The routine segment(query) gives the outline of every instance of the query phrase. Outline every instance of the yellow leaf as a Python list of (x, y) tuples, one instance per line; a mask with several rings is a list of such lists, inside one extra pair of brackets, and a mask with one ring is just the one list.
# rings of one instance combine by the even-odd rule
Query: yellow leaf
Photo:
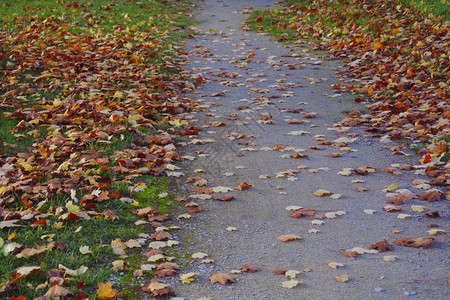
[(425, 207), (426, 206), (418, 205), (411, 205), (411, 210), (415, 212), (423, 212)]
[(80, 246), (79, 250), (81, 254), (85, 254), (92, 253), (92, 252), (89, 248), (89, 246)]
[(198, 278), (199, 274), (197, 273), (186, 273), (188, 274), (184, 274), (180, 276), (180, 279), (182, 283), (188, 283), (194, 281), (197, 276)]
[(112, 283), (113, 282), (109, 281), (105, 283), (101, 282), (98, 282), (97, 297), (97, 298), (102, 299), (111, 299), (115, 297), (117, 293), (117, 291), (112, 288)]
[(70, 212), (75, 213), (80, 211), (80, 210), (79, 206), (75, 205), (74, 205), (72, 201), (68, 201), (66, 204), (66, 207), (69, 213)]
[(445, 230), (441, 229), (430, 229), (432, 230), (428, 230), (427, 233), (433, 235), (441, 234), (445, 234), (446, 232)]
[(375, 50), (379, 49), (383, 47), (383, 43), (380, 41), (378, 40), (373, 43), (373, 47)]
[(72, 270), (68, 268), (61, 264), (58, 265), (59, 269), (63, 269), (65, 272), (67, 274), (71, 276), (78, 276), (84, 274), (87, 270), (88, 268), (84, 266), (82, 266), (79, 268), (75, 270)]
[(386, 187), (386, 190), (393, 191), (391, 190), (396, 190), (398, 187), (398, 185), (394, 183), (395, 184), (392, 184)]
[(349, 280), (349, 277), (346, 275), (345, 274), (335, 277), (336, 281), (344, 283), (345, 282)]
[(8, 241), (12, 240), (16, 235), (16, 233), (14, 232), (9, 235), (8, 236)]
[(299, 286), (304, 282), (295, 280), (288, 280), (290, 281), (286, 281), (282, 282), (282, 287), (288, 288), (291, 289), (295, 287)]

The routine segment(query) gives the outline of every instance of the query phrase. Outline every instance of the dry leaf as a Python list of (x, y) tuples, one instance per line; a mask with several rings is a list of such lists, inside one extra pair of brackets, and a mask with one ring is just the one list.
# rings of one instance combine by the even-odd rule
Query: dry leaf
[(235, 277), (223, 273), (219, 273), (214, 275), (209, 278), (209, 281), (214, 284), (214, 283), (218, 283), (224, 285), (228, 283), (234, 283), (236, 279)]
[(434, 238), (428, 237), (420, 237), (415, 239), (409, 238), (404, 238), (394, 241), (395, 244), (399, 246), (413, 247), (417, 248), (421, 247), (423, 248), (427, 248), (431, 247), (434, 243)]
[(304, 283), (302, 281), (292, 280), (288, 280), (290, 281), (286, 281), (282, 282), (282, 287), (291, 289), (298, 286), (300, 286)]
[(348, 281), (349, 279), (350, 278), (346, 275), (345, 274), (335, 277), (336, 281), (341, 282), (343, 283)]
[(299, 240), (302, 238), (299, 236), (290, 234), (286, 234), (286, 235), (279, 236), (278, 239), (279, 240), (283, 242), (293, 241), (295, 240)]
[(241, 271), (249, 273), (258, 272), (260, 271), (260, 268), (253, 264), (247, 264), (243, 266), (240, 269)]
[(97, 298), (102, 299), (111, 299), (115, 297), (117, 293), (117, 291), (112, 288), (112, 284), (114, 284), (110, 281), (109, 281), (105, 283), (101, 282), (98, 282), (97, 297)]

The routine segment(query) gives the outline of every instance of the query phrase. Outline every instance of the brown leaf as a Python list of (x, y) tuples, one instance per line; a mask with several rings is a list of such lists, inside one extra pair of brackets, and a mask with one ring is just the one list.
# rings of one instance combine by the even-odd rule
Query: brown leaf
[(314, 215), (315, 213), (315, 211), (311, 208), (301, 208), (301, 209), (291, 212), (290, 217), (294, 218), (309, 217)]
[(413, 247), (417, 248), (421, 247), (423, 248), (427, 248), (431, 247), (434, 243), (434, 238), (428, 237), (421, 237), (414, 239), (406, 237), (407, 238), (402, 238), (395, 241), (394, 242), (397, 246)]
[(46, 293), (44, 296), (45, 299), (58, 299), (62, 297), (69, 297), (73, 296), (73, 293), (63, 287), (59, 285), (53, 285)]
[(163, 269), (155, 271), (154, 274), (154, 275), (159, 277), (162, 278), (175, 275), (178, 272), (174, 269), (168, 268), (167, 269)]
[(394, 197), (388, 200), (387, 203), (396, 205), (400, 205), (404, 204), (407, 199), (407, 197), (402, 194), (399, 195)]
[(105, 215), (105, 219), (111, 219), (113, 221), (118, 220), (120, 216), (118, 212), (110, 209), (105, 209), (103, 212), (104, 217)]
[(306, 158), (310, 155), (305, 154), (301, 154), (297, 152), (294, 153), (290, 155), (292, 156), (290, 157), (298, 159), (299, 158)]
[(241, 191), (245, 189), (247, 189), (253, 186), (245, 182), (243, 182), (240, 184), (233, 188), (236, 190), (240, 190)]
[(214, 275), (209, 278), (209, 281), (214, 284), (217, 283), (224, 285), (228, 283), (234, 283), (236, 278), (227, 274), (221, 273), (219, 273)]
[(260, 268), (253, 264), (247, 264), (243, 266), (240, 269), (241, 271), (251, 273), (255, 272), (259, 272), (260, 270)]
[(440, 216), (439, 212), (436, 209), (435, 211), (431, 211), (424, 213), (425, 218), (426, 217), (433, 218), (439, 218)]
[(391, 245), (385, 240), (378, 242), (370, 245), (369, 249), (375, 249), (379, 251), (380, 252), (389, 251), (393, 251), (393, 249)]
[(158, 241), (164, 240), (168, 240), (173, 238), (173, 236), (169, 233), (163, 230), (158, 230), (160, 231), (157, 231), (151, 235), (150, 234), (150, 238), (151, 238)]
[(168, 262), (162, 263), (157, 266), (157, 270), (168, 269), (179, 270), (180, 268), (180, 266), (176, 265), (178, 264)]
[(352, 251), (345, 251), (344, 254), (344, 256), (353, 258), (358, 256), (359, 254), (358, 252)]
[(285, 269), (276, 269), (278, 270), (273, 270), (275, 271), (271, 272), (277, 275), (283, 275), (289, 270)]
[(436, 189), (432, 189), (428, 190), (419, 196), (420, 199), (425, 200), (429, 202), (433, 202), (438, 201), (442, 198), (440, 197), (444, 194), (442, 192)]
[(278, 237), (278, 240), (282, 241), (280, 242), (285, 242), (298, 240), (302, 239), (302, 237), (295, 235), (289, 234), (285, 234), (287, 235), (282, 235)]
[(228, 196), (225, 195), (221, 196), (213, 196), (212, 198), (213, 200), (222, 201), (230, 201), (235, 199), (235, 197), (233, 196)]

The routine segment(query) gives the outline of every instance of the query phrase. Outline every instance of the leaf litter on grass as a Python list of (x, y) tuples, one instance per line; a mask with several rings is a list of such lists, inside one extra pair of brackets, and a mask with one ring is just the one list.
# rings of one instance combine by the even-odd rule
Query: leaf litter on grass
[[(139, 248), (151, 240), (166, 240), (173, 237), (166, 231), (157, 231), (154, 237), (143, 233), (161, 225), (170, 205), (169, 200), (157, 196), (163, 186), (148, 182), (153, 176), (167, 173), (165, 165), (181, 160), (175, 140), (176, 136), (197, 134), (198, 130), (188, 125), (182, 116), (196, 106), (193, 102), (180, 96), (181, 92), (194, 87), (180, 71), (177, 58), (184, 53), (175, 39), (187, 35), (187, 4), (179, 1), (158, 2), (106, 1), (101, 2), (80, 0), (67, 3), (58, 1), (24, 2), (3, 1), (1, 5), (0, 46), (0, 110), (2, 118), (0, 144), (0, 222), (2, 233), (17, 234), (15, 241), (1, 246), (6, 260), (2, 265), (0, 294), (5, 295), (51, 298), (73, 294), (79, 299), (91, 294), (107, 300), (120, 294), (112, 286), (111, 261), (118, 255), (122, 257), (139, 256), (138, 251), (130, 248)], [(71, 280), (54, 285), (46, 294), (34, 286), (46, 282), (45, 272), (59, 272), (58, 278), (68, 274), (86, 282), (82, 287)], [(19, 267), (41, 261), (41, 269), (35, 269), (29, 273), (18, 273)], [(158, 295), (171, 294), (171, 290), (164, 287), (151, 287), (148, 291)], [(138, 229), (134, 222), (141, 222), (146, 229)], [(135, 263), (125, 262), (127, 267), (136, 268)], [(116, 275), (115, 286), (121, 283)], [(49, 243), (42, 243), (47, 236)], [(163, 247), (170, 247), (168, 240)]]

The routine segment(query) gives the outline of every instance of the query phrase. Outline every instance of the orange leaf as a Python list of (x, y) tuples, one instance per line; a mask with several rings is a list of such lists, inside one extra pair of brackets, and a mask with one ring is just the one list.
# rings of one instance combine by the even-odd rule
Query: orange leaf
[(112, 288), (112, 283), (113, 282), (109, 281), (105, 283), (101, 282), (98, 282), (97, 297), (97, 298), (102, 299), (111, 299), (115, 297), (117, 293), (117, 291)]
[(380, 41), (378, 40), (373, 43), (373, 47), (375, 50), (379, 49), (383, 47), (383, 43)]

